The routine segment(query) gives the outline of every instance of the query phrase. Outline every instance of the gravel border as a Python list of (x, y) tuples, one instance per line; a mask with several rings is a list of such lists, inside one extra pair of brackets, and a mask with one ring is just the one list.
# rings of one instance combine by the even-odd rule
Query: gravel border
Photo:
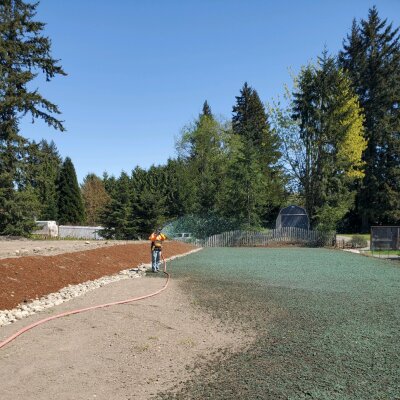
[[(0, 310), (0, 327), (5, 326), (34, 314), (38, 313), (68, 301), (72, 299), (83, 295), (88, 292), (96, 289), (108, 284), (124, 279), (131, 279), (140, 278), (145, 275), (147, 271), (151, 268), (151, 263), (146, 264), (140, 264), (139, 266), (132, 268), (123, 270), (116, 274), (105, 276), (96, 280), (88, 281), (75, 285), (69, 285), (59, 290), (58, 292), (52, 293), (27, 303), (22, 303), (10, 310)], [(202, 248), (198, 248), (185, 253), (170, 257), (165, 261), (171, 261), (202, 250)]]

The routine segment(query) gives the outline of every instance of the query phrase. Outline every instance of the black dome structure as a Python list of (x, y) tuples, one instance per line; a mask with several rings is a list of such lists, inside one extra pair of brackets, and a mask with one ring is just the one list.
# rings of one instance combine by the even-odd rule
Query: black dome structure
[(309, 218), (305, 209), (301, 207), (295, 205), (291, 205), (284, 208), (279, 212), (276, 222), (276, 229), (279, 229), (288, 227), (292, 227), (304, 229), (309, 230)]

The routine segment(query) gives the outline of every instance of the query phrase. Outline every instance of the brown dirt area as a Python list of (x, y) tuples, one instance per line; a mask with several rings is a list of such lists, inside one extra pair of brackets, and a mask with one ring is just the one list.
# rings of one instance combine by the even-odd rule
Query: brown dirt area
[[(0, 259), (0, 310), (11, 309), (19, 304), (56, 291), (70, 284), (76, 284), (91, 280), (97, 279), (103, 276), (115, 274), (122, 270), (135, 267), (141, 264), (150, 262), (150, 247), (148, 243), (139, 242), (139, 243), (124, 244), (102, 247), (86, 251), (78, 251), (77, 247), (82, 244), (73, 244), (75, 252), (60, 254), (52, 256), (39, 255), (35, 256)], [(163, 254), (165, 258), (191, 251), (195, 247), (184, 243), (171, 241), (164, 244)], [(72, 249), (68, 246), (66, 251)]]
[[(194, 364), (199, 367), (205, 363), (244, 349), (251, 339), (252, 334), (226, 325), (198, 309), (189, 293), (182, 291), (179, 280), (173, 280), (173, 262), (168, 266), (172, 279), (166, 291), (157, 296), (140, 301), (75, 315), (51, 321), (27, 332), (0, 350), (0, 383), (2, 400), (28, 399), (37, 400), (57, 399), (62, 400), (100, 399), (104, 400), (155, 399), (160, 391), (178, 389), (191, 375), (200, 369), (193, 370)], [(58, 290), (67, 283), (74, 283), (96, 278), (149, 261), (149, 248), (147, 244), (127, 244), (87, 251), (47, 257), (41, 256), (0, 260), (0, 293), (5, 304), (17, 304), (17, 298), (35, 297), (39, 291), (46, 292)], [(147, 277), (117, 281), (40, 313), (0, 328), (0, 341), (26, 326), (46, 317), (67, 311), (144, 295), (160, 289), (166, 283), (162, 274)], [(165, 258), (189, 251), (194, 247), (182, 243), (166, 242), (164, 252)], [(9, 294), (10, 283), (15, 291), (13, 302), (8, 302), (3, 290)]]

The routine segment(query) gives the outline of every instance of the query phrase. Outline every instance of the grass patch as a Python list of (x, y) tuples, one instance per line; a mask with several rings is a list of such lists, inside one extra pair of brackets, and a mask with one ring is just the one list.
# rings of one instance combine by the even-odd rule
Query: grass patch
[(369, 255), (378, 256), (376, 257), (383, 256), (381, 257), (390, 256), (400, 256), (400, 250), (375, 250), (373, 251), (366, 251), (365, 254)]
[(345, 238), (350, 238), (350, 239), (354, 237), (354, 236), (361, 237), (366, 240), (370, 240), (370, 235), (369, 233), (367, 234), (337, 234), (340, 236), (347, 237)]

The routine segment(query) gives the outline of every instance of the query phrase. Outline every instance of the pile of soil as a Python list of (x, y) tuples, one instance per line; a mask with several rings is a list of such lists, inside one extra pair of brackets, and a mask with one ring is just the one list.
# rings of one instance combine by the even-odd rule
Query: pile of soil
[[(150, 249), (148, 243), (118, 245), (91, 250), (71, 253), (66, 253), (53, 256), (36, 256), (0, 259), (0, 310), (11, 309), (20, 304), (59, 290), (70, 284), (74, 285), (87, 281), (97, 279), (103, 276), (115, 274), (122, 270), (135, 267), (141, 264), (150, 262)], [(191, 250), (195, 247), (185, 243), (171, 241), (164, 244), (163, 254), (165, 258), (185, 253)]]

